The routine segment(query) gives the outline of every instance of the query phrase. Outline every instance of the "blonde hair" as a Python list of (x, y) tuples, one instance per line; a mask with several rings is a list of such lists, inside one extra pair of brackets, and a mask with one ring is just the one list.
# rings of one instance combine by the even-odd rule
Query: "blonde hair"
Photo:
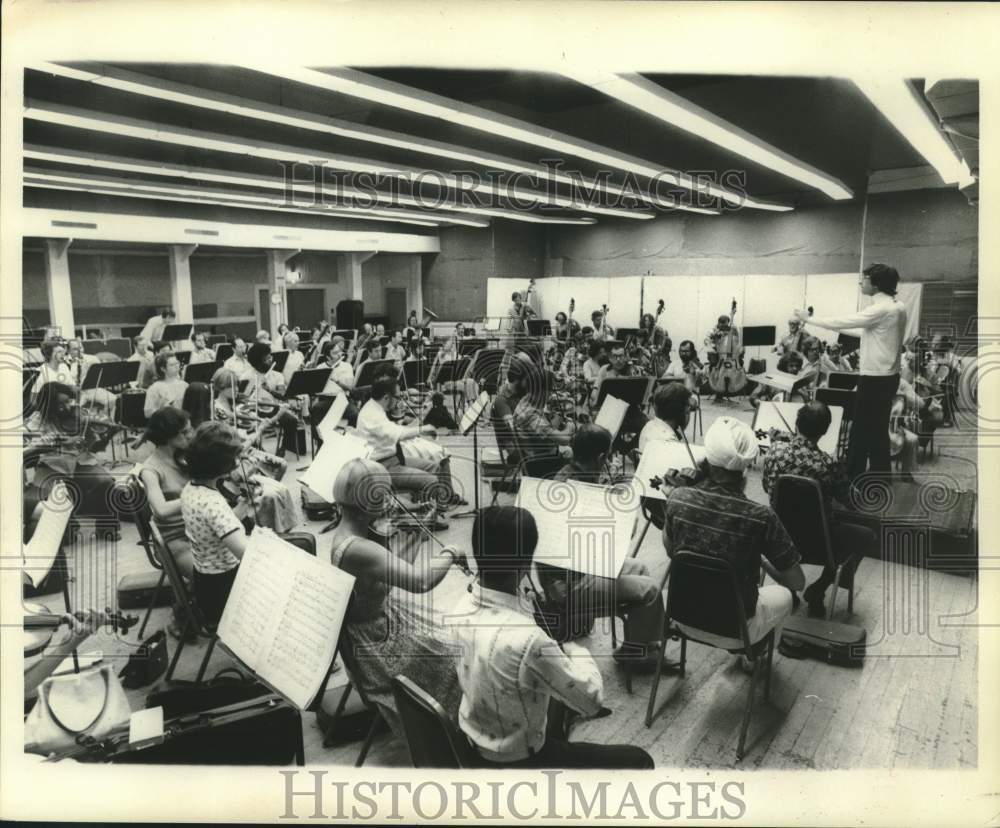
[(334, 501), (343, 508), (355, 509), (371, 514), (380, 513), (392, 488), (391, 479), (385, 468), (372, 460), (357, 458), (346, 463), (336, 477), (333, 488)]

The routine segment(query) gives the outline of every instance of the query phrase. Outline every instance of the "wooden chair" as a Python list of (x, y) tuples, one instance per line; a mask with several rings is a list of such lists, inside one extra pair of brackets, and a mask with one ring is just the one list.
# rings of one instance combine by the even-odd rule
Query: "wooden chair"
[[(686, 551), (678, 551), (672, 558), (669, 572), (665, 630), (661, 646), (661, 660), (664, 656), (667, 641), (678, 636), (681, 642), (680, 677), (685, 675), (688, 640), (723, 649), (751, 660), (753, 667), (737, 750), (737, 761), (745, 755), (745, 744), (756, 687), (763, 671), (765, 701), (769, 698), (771, 670), (775, 640), (774, 628), (757, 641), (750, 640), (740, 581), (732, 564), (724, 559)], [(658, 670), (652, 683), (645, 721), (649, 728), (654, 718), (655, 703), (661, 674)], [(723, 644), (715, 636), (723, 638)]]
[(406, 676), (398, 675), (392, 679), (393, 694), (403, 727), (413, 767), (418, 768), (439, 768), (460, 769), (478, 766), (477, 757), (469, 741), (454, 725), (441, 705), (431, 696)]
[(802, 563), (831, 567), (835, 570), (834, 591), (827, 617), (832, 618), (836, 602), (838, 588), (842, 586), (848, 590), (848, 613), (853, 612), (854, 576), (865, 549), (856, 549), (843, 562), (838, 563), (820, 484), (815, 479), (794, 475), (780, 475), (775, 484), (772, 500), (775, 511), (794, 542), (802, 557)]

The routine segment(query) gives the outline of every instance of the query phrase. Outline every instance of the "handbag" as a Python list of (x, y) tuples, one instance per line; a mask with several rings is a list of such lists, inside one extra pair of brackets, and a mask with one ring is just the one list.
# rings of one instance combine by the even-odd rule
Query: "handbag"
[(131, 689), (136, 689), (150, 684), (166, 671), (169, 655), (166, 635), (163, 630), (159, 630), (143, 642), (131, 656), (119, 676), (123, 681), (124, 687)]
[(129, 721), (132, 712), (121, 683), (109, 664), (97, 664), (78, 673), (50, 676), (39, 686), (38, 699), (25, 721), (25, 752), (47, 755), (65, 753), (84, 741), (84, 737), (100, 739)]

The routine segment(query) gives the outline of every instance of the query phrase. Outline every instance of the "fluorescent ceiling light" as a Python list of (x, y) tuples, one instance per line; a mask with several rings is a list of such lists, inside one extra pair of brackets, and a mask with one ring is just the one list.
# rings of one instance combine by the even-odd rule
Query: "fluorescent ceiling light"
[[(238, 174), (207, 168), (178, 165), (100, 154), (91, 154), (74, 150), (26, 144), (23, 153), (25, 159), (53, 162), (140, 174), (177, 177), (208, 182), (258, 187), (303, 194), (315, 200), (318, 185), (306, 183), (289, 183), (277, 178), (247, 173)], [(455, 223), (457, 219), (450, 212), (499, 217), (527, 223), (585, 225), (597, 223), (593, 218), (562, 218), (539, 216), (518, 211), (467, 206), (455, 203), (428, 204), (416, 198), (400, 194), (389, 194), (373, 190), (365, 190), (344, 186), (337, 187), (321, 184), (319, 190), (333, 198), (352, 196), (367, 201), (373, 200), (395, 206), (403, 205), (431, 211), (430, 219)], [(436, 210), (449, 211), (438, 216)]]
[[(390, 165), (373, 160), (340, 155), (325, 155), (319, 151), (265, 141), (239, 140), (227, 135), (165, 125), (119, 115), (113, 115), (27, 99), (23, 118), (116, 135), (234, 154), (307, 165), (325, 164), (331, 168), (360, 173), (372, 173), (399, 178), (406, 181), (456, 189), (467, 189), (535, 205), (546, 205), (571, 210), (631, 219), (652, 219), (655, 213), (591, 205), (584, 200), (537, 191), (477, 182), (469, 179), (403, 165)], [(711, 213), (716, 211), (696, 210)]]
[(770, 169), (822, 191), (833, 199), (850, 199), (854, 194), (843, 182), (790, 155), (746, 131), (638, 74), (619, 74), (581, 70), (563, 73), (569, 77), (600, 92), (623, 102), (645, 113)]
[(855, 83), (883, 115), (928, 163), (932, 165), (946, 184), (958, 184), (971, 178), (967, 165), (957, 156), (950, 142), (941, 131), (936, 120), (932, 115), (914, 86), (901, 78), (877, 78), (865, 77), (853, 79)]
[[(602, 165), (719, 198), (735, 206), (778, 211), (793, 210), (791, 206), (761, 200), (709, 183), (699, 181), (683, 173), (571, 136), (482, 108), (393, 82), (354, 70), (337, 68), (322, 71), (287, 65), (278, 70), (269, 65), (268, 72), (293, 81), (404, 110), (564, 154), (586, 159)], [(244, 64), (245, 68), (256, 70), (252, 64)]]
[[(628, 196), (666, 208), (676, 208), (673, 202), (623, 188), (610, 183), (568, 175), (545, 167), (495, 154), (366, 125), (360, 126), (351, 122), (178, 83), (104, 65), (89, 70), (48, 62), (30, 62), (26, 67), (35, 71), (89, 83), (148, 97), (342, 137), (509, 171), (565, 185), (617, 196)], [(256, 72), (267, 73), (264, 67), (255, 67)]]
[[(396, 217), (382, 214), (381, 211), (353, 210), (346, 208), (329, 209), (284, 207), (280, 200), (225, 197), (192, 193), (182, 190), (151, 186), (120, 185), (76, 178), (47, 175), (37, 175), (26, 171), (23, 185), (30, 187), (88, 192), (96, 194), (191, 203), (213, 204), (240, 208), (290, 212), (331, 217), (376, 221), (385, 221), (437, 228), (445, 219), (428, 220)], [(484, 223), (476, 226), (489, 226)]]

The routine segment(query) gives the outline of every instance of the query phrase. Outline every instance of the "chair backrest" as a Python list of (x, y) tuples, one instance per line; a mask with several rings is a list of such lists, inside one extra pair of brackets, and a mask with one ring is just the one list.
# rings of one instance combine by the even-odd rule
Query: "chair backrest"
[(445, 768), (458, 769), (473, 766), (474, 752), (467, 739), (454, 726), (442, 706), (432, 697), (407, 677), (399, 674), (392, 679), (392, 687), (398, 713), (402, 723), (414, 768)]
[(198, 631), (207, 634), (211, 634), (201, 612), (197, 606), (193, 594), (189, 590), (171, 549), (154, 523), (150, 523), (150, 531), (156, 553), (162, 564), (175, 595), (177, 603), (181, 605), (194, 621)]
[(152, 523), (153, 517), (146, 490), (139, 476), (131, 475), (124, 485), (131, 488), (126, 502), (135, 504), (134, 508), (130, 511), (137, 529), (140, 539), (139, 543), (144, 549), (151, 565), (157, 569), (163, 569), (163, 565), (158, 555), (152, 532)]
[(774, 510), (791, 537), (805, 564), (835, 565), (835, 558), (821, 486), (817, 480), (799, 475), (780, 475), (775, 482), (771, 499)]
[(745, 606), (737, 572), (731, 563), (725, 559), (679, 549), (672, 557), (669, 571), (666, 613), (668, 618), (692, 628), (717, 635), (742, 641), (745, 648), (750, 646)]
[(498, 449), (506, 462), (507, 455), (516, 450), (516, 446), (512, 416), (494, 416), (493, 421), (494, 436), (496, 440)]
[(280, 534), (279, 533), (278, 537), (315, 557), (317, 554), (317, 544), (315, 535), (309, 532), (289, 532)]

